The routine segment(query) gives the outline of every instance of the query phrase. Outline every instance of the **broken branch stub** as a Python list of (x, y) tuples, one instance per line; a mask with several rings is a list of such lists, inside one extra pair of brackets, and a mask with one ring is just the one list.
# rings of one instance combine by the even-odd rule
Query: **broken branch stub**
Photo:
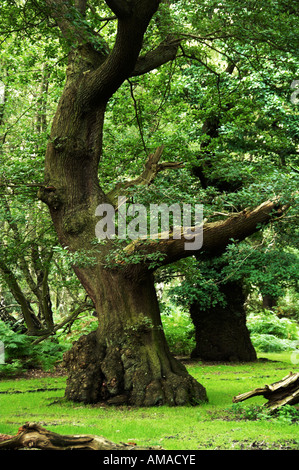
[(269, 401), (264, 405), (274, 410), (284, 405), (294, 405), (299, 403), (299, 373), (294, 373), (290, 372), (290, 374), (279, 381), (269, 385), (266, 385), (262, 388), (257, 388), (251, 391), (241, 394), (240, 394), (233, 398), (233, 403), (237, 403), (248, 399), (255, 396), (263, 396)]

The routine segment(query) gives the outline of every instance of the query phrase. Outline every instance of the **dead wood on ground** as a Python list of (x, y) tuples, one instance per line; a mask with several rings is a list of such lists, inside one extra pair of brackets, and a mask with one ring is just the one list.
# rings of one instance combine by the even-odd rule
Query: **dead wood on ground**
[(89, 435), (61, 435), (48, 430), (35, 423), (27, 423), (21, 427), (20, 427), (16, 436), (7, 436), (8, 440), (0, 441), (0, 450), (36, 449), (45, 450), (128, 450), (142, 450), (159, 449), (154, 447), (144, 448), (140, 447), (133, 443), (120, 443), (118, 444), (110, 441), (101, 436)]
[(272, 410), (274, 410), (284, 405), (294, 405), (299, 403), (299, 373), (294, 373), (290, 372), (290, 374), (279, 381), (269, 385), (266, 385), (262, 388), (257, 388), (251, 391), (244, 393), (240, 394), (233, 398), (233, 402), (236, 403), (246, 400), (252, 397), (260, 395), (264, 396), (268, 401), (265, 405)]

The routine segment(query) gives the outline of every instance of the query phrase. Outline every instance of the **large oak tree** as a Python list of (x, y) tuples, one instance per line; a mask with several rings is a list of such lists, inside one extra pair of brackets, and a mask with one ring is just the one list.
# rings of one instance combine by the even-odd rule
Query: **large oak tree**
[[(33, 2), (37, 9), (54, 21), (69, 47), (65, 85), (53, 121), (45, 161), (45, 185), (39, 190), (39, 198), (47, 204), (61, 244), (74, 254), (83, 251), (88, 253), (93, 262), (82, 264), (74, 262), (74, 270), (93, 302), (99, 319), (97, 332), (81, 338), (64, 359), (69, 371), (66, 394), (69, 399), (90, 403), (102, 400), (124, 402), (140, 406), (163, 404), (176, 405), (195, 404), (207, 400), (206, 390), (190, 376), (184, 366), (171, 355), (164, 336), (154, 284), (152, 258), (158, 252), (164, 266), (196, 252), (186, 251), (184, 233), (178, 238), (172, 237), (151, 241), (138, 240), (122, 246), (123, 252), (128, 258), (125, 264), (117, 257), (112, 265), (107, 264), (107, 256), (114, 248), (113, 240), (95, 245), (96, 208), (100, 204), (115, 204), (117, 195), (125, 195), (125, 188), (143, 181), (150, 182), (161, 169), (173, 166), (168, 162), (160, 163), (162, 153), (158, 150), (148, 157), (143, 174), (132, 181), (115, 187), (113, 191), (105, 192), (99, 182), (105, 112), (109, 100), (127, 78), (147, 73), (174, 59), (180, 42), (177, 37), (165, 33), (160, 44), (146, 51), (142, 50), (145, 33), (162, 0), (105, 0), (118, 24), (114, 44), (110, 50), (96, 31), (92, 31), (85, 20), (87, 0), (45, 0), (45, 2)], [(241, 211), (224, 220), (204, 224), (202, 249), (209, 253), (222, 252), (232, 238), (241, 240), (256, 231), (257, 225), (268, 222), (273, 213), (280, 214), (282, 210), (276, 201), (267, 201), (254, 209)]]

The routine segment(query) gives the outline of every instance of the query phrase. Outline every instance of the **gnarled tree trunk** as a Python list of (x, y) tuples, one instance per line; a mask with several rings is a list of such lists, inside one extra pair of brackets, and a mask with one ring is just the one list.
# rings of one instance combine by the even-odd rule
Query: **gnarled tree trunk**
[(67, 383), (66, 396), (72, 400), (87, 402), (107, 401), (112, 404), (125, 403), (137, 406), (151, 406), (163, 404), (176, 405), (196, 404), (207, 399), (205, 389), (190, 376), (183, 365), (173, 358), (169, 351), (164, 335), (152, 276), (141, 271), (136, 279), (128, 278), (118, 273), (106, 271), (101, 280), (96, 296), (99, 315), (99, 328), (96, 332), (82, 338), (75, 344), (72, 350), (65, 355), (65, 364), (70, 372)]

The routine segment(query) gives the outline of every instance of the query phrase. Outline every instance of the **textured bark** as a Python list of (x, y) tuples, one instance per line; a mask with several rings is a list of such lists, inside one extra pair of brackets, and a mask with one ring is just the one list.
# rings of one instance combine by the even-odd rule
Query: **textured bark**
[(154, 449), (153, 447), (145, 448), (123, 443), (119, 444), (108, 440), (101, 436), (89, 435), (62, 435), (48, 430), (35, 423), (27, 423), (20, 428), (19, 428), (17, 436), (6, 436), (7, 438), (0, 443), (0, 450), (17, 450), (22, 449), (33, 450), (37, 449), (44, 450), (68, 450), (111, 450), (115, 451), (124, 450), (145, 450)]
[(218, 305), (207, 310), (201, 310), (199, 304), (195, 303), (190, 307), (190, 314), (195, 327), (196, 347), (191, 356), (207, 361), (231, 361), (235, 362), (239, 361), (244, 362), (255, 361), (257, 358), (255, 351), (250, 339), (250, 335), (246, 325), (246, 314), (244, 308), (245, 297), (243, 293), (242, 286), (236, 282), (230, 282), (220, 287), (221, 294), (223, 294), (227, 304), (224, 306)]

